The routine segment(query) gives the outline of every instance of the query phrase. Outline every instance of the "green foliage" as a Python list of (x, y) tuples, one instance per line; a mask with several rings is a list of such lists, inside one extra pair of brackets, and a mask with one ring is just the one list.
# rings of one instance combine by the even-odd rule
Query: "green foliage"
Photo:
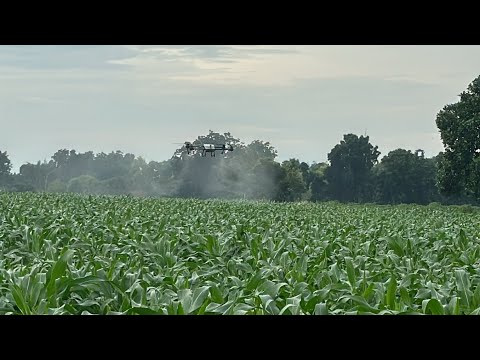
[(334, 147), (328, 155), (330, 166), (326, 171), (326, 176), (329, 186), (329, 192), (334, 199), (347, 202), (356, 201), (364, 201), (368, 199), (370, 191), (369, 187), (371, 183), (371, 170), (376, 163), (379, 155), (378, 147), (370, 144), (368, 136), (359, 136), (352, 134), (346, 134), (341, 142)]
[(445, 195), (468, 193), (473, 195), (476, 199), (480, 199), (480, 139), (478, 135), (480, 127), (480, 75), (468, 86), (467, 90), (460, 94), (460, 100), (456, 103), (447, 105), (437, 114), (436, 123), (441, 135), (445, 150), (440, 159), (439, 164), (438, 180), (440, 191)]
[(6, 175), (10, 174), (11, 168), (11, 164), (10, 160), (6, 151), (4, 152), (0, 151), (0, 174)]
[(465, 213), (455, 206), (416, 206), (345, 205), (337, 202), (319, 203), (286, 203), (181, 199), (142, 199), (126, 196), (104, 196), (40, 193), (4, 193), (0, 194), (0, 314), (317, 314), (480, 314), (480, 247), (477, 225), (480, 221), (480, 212)]
[(388, 153), (382, 160), (380, 164), (375, 168), (375, 174), (377, 186), (377, 198), (380, 202), (396, 204), (403, 203), (408, 203), (427, 204), (436, 198), (437, 193), (435, 185), (436, 177), (436, 168), (434, 160), (420, 157), (410, 151), (402, 149), (398, 149)]
[(12, 166), (9, 158), (7, 152), (2, 152), (0, 149), (0, 187), (7, 184), (9, 179), (11, 175), (11, 168)]
[(314, 201), (325, 200), (330, 198), (328, 183), (326, 176), (326, 172), (328, 168), (328, 164), (324, 163), (315, 163), (310, 167), (309, 172), (309, 182), (311, 193), (311, 200)]
[(150, 161), (122, 151), (95, 154), (91, 151), (79, 154), (75, 150), (59, 149), (48, 161), (22, 164), (19, 174), (7, 175), (7, 180), (0, 180), (0, 189), (11, 191), (69, 192), (114, 195), (130, 195), (142, 197), (164, 197), (274, 200), (285, 202), (338, 200), (342, 202), (414, 203), (421, 204), (437, 201), (446, 204), (477, 204), (468, 193), (457, 196), (441, 196), (436, 188), (435, 179), (438, 165), (447, 155), (441, 153), (435, 158), (418, 158), (408, 150), (398, 149), (391, 152), (377, 165), (378, 149), (370, 144), (368, 137), (346, 134), (341, 142), (333, 148), (329, 155), (330, 164), (314, 162), (311, 166), (297, 159), (290, 159), (281, 163), (275, 161), (278, 151), (268, 142), (256, 140), (246, 145), (229, 133), (220, 134), (211, 130), (206, 136), (198, 136), (192, 143), (231, 143), (235, 148), (226, 157), (219, 153), (214, 157), (201, 157), (199, 153), (188, 156), (185, 147), (177, 149), (171, 159), (162, 162)]
[(114, 195), (118, 195), (125, 194), (129, 193), (129, 178), (122, 176), (117, 176), (119, 177), (114, 177), (104, 180), (98, 183), (95, 178), (91, 177), (89, 178), (90, 182), (89, 183), (90, 193), (100, 192), (105, 194)]
[(279, 163), (267, 158), (264, 158), (259, 160), (252, 170), (252, 175), (255, 181), (250, 183), (252, 187), (254, 198), (268, 200), (272, 199), (275, 200), (285, 200), (286, 189), (284, 189), (286, 182), (286, 172)]
[(303, 195), (307, 190), (307, 184), (305, 180), (307, 173), (308, 169), (301, 165), (299, 159), (291, 159), (283, 162), (281, 166), (284, 171), (285, 175), (284, 182), (280, 184), (282, 192), (281, 196), (282, 200), (291, 201), (296, 201), (301, 200)]
[[(7, 190), (22, 191), (69, 192), (116, 195), (129, 194), (137, 196), (170, 196), (192, 198), (257, 199), (281, 201), (298, 201), (313, 198), (310, 186), (319, 170), (317, 166), (313, 166), (311, 171), (308, 164), (292, 159), (281, 164), (275, 161), (278, 151), (268, 142), (256, 140), (246, 145), (229, 133), (220, 134), (211, 130), (207, 135), (198, 137), (193, 143), (231, 143), (235, 150), (229, 153), (227, 158), (218, 153), (216, 157), (202, 158), (199, 153), (188, 157), (185, 147), (177, 149), (171, 159), (161, 162), (150, 161), (148, 164), (143, 158), (119, 151), (94, 154), (90, 151), (78, 154), (75, 150), (59, 149), (48, 161), (22, 165), (11, 186)], [(319, 172), (324, 173), (325, 167)]]
[(84, 193), (88, 193), (93, 194), (99, 192), (99, 188), (100, 184), (98, 180), (95, 177), (87, 175), (82, 175), (72, 179), (68, 182), (67, 187), (67, 192)]
[(62, 193), (67, 191), (67, 185), (59, 179), (57, 179), (48, 184), (48, 186), (47, 191), (50, 192), (58, 193)]

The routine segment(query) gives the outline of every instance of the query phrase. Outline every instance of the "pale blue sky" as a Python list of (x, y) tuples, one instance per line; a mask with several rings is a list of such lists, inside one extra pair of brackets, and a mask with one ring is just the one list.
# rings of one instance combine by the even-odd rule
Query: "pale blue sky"
[(327, 154), (345, 133), (368, 134), (373, 144), (378, 146), (382, 156), (399, 147), (412, 150), (423, 148), (429, 158), (443, 149), (435, 123), (436, 114), (444, 105), (457, 101), (459, 95), (480, 72), (480, 46), (183, 46), (73, 46), (0, 46), (0, 150), (7, 151), (16, 172), (21, 164), (49, 158), (57, 149), (64, 148), (95, 152), (121, 150), (152, 160), (162, 161), (170, 158), (177, 146), (171, 143), (191, 141), (211, 130), (230, 133), (247, 143), (256, 139), (270, 141), (278, 150), (280, 162), (293, 156), (309, 163), (326, 161)]

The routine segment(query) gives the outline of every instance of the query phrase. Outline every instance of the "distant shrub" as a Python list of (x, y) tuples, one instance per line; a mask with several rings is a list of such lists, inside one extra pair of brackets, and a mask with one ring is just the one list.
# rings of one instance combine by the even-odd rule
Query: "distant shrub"
[(460, 212), (467, 213), (474, 213), (478, 212), (480, 208), (476, 206), (472, 205), (454, 205), (450, 206), (452, 207), (459, 210)]
[(32, 185), (20, 183), (19, 183), (12, 185), (10, 189), (9, 190), (13, 192), (34, 192), (36, 191), (34, 187)]
[(67, 190), (67, 186), (65, 183), (58, 179), (57, 179), (52, 182), (53, 183), (48, 184), (48, 192), (61, 193), (66, 192)]
[(88, 175), (82, 175), (72, 179), (68, 182), (66, 190), (69, 192), (80, 193), (87, 193), (94, 194), (99, 192), (99, 181), (95, 177)]

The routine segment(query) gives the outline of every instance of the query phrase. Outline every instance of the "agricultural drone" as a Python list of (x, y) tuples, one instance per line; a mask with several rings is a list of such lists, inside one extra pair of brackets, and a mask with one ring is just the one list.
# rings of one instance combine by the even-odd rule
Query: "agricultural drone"
[(190, 142), (185, 142), (184, 145), (188, 155), (193, 154), (199, 152), (202, 157), (205, 157), (210, 152), (211, 157), (215, 157), (216, 151), (220, 151), (221, 154), (225, 154), (229, 152), (233, 151), (233, 146), (230, 144), (207, 144), (195, 145)]

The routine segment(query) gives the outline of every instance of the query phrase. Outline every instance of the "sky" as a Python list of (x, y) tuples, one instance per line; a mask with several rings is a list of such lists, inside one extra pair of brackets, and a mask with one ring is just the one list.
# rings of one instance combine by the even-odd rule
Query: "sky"
[(170, 158), (180, 143), (193, 140), (211, 130), (222, 133), (227, 132), (246, 143), (257, 139), (270, 142), (278, 151), (278, 162), (294, 157), (309, 163), (326, 161), (328, 152), (348, 133), (369, 136), (371, 144), (379, 146), (380, 159), (394, 149), (401, 148), (409, 150), (424, 149), (427, 157), (435, 156), (444, 149), (434, 120), (437, 114), (445, 105), (458, 101), (458, 96), (480, 73), (480, 46), (386, 45), (314, 45), (220, 45), (152, 45), (96, 46), (76, 45), (9, 46), (0, 44), (0, 151), (7, 151), (15, 173), (23, 163), (47, 160), (59, 149), (74, 149), (78, 152), (109, 152), (119, 150), (141, 156), (147, 160), (163, 161)]

